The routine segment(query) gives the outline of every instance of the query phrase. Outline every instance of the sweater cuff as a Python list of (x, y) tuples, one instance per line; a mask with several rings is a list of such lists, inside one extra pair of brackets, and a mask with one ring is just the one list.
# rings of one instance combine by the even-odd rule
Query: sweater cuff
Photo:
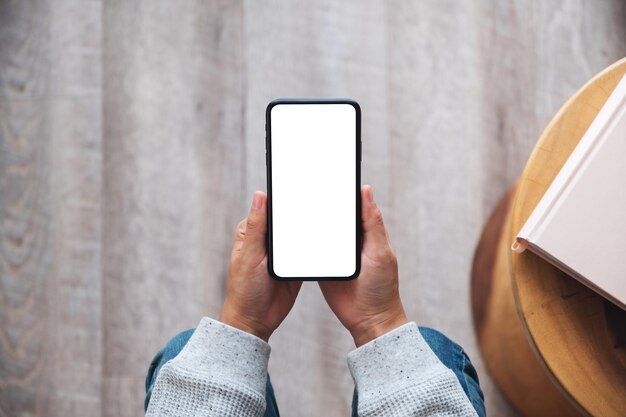
[(348, 354), (348, 365), (359, 394), (359, 398), (370, 399), (384, 397), (393, 393), (421, 383), (440, 373), (448, 371), (446, 367), (442, 364), (421, 335), (416, 322), (410, 322), (395, 329), (371, 341)]
[(204, 316), (181, 352), (172, 361), (178, 366), (192, 370), (200, 368), (204, 374), (212, 375), (216, 380), (224, 379), (231, 383), (246, 386), (264, 396), (266, 387), (268, 361), (271, 348), (265, 341), (253, 335), (210, 318)]

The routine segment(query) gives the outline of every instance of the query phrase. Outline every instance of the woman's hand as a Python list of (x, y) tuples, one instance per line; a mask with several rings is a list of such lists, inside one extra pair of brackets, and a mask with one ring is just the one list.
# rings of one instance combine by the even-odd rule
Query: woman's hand
[(351, 333), (357, 347), (362, 345), (406, 323), (407, 320), (399, 294), (397, 260), (390, 243), (381, 212), (374, 200), (372, 188), (366, 185), (361, 188), (362, 204), (362, 219), (363, 241), (361, 256), (361, 268), (359, 276), (354, 280), (342, 282), (320, 282), (319, 285), (328, 304), (340, 321)]
[(293, 306), (302, 282), (286, 282), (274, 280), (269, 276), (267, 264), (266, 236), (267, 230), (267, 196), (264, 192), (258, 191), (253, 194), (252, 206), (247, 218), (241, 221), (236, 228), (230, 262), (227, 289), (227, 294), (220, 317), (221, 322), (255, 335), (266, 341), (285, 318)]

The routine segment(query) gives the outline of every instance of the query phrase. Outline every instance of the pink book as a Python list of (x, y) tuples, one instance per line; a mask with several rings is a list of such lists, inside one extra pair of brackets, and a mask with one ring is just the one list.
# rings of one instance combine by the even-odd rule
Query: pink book
[(512, 248), (516, 252), (520, 253), (528, 249), (545, 259), (622, 308), (626, 310), (626, 76), (616, 87), (518, 234)]

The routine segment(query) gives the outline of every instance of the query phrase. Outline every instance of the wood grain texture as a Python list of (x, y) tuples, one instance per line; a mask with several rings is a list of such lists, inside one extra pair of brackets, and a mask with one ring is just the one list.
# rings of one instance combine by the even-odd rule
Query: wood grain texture
[(512, 187), (499, 202), (487, 221), (482, 233), (474, 255), (471, 278), (472, 310), (477, 338), (483, 359), (488, 367), (491, 375), (507, 398), (522, 415), (535, 417), (570, 416), (580, 416), (579, 411), (572, 405), (551, 380), (529, 344), (523, 327), (519, 317), (513, 293), (509, 258), (511, 217), (516, 187)]
[(237, 222), (243, 184), (242, 153), (241, 5), (237, 2), (139, 2), (113, 1), (104, 4), (104, 90), (103, 301), (103, 327), (105, 342), (103, 354), (103, 416), (121, 417), (141, 415), (144, 392), (144, 379), (152, 356), (176, 333), (196, 325), (203, 315), (217, 317), (223, 299), (231, 236)]
[[(510, 253), (514, 293), (521, 318), (532, 344), (549, 373), (573, 402), (590, 415), (623, 416), (626, 412), (626, 369), (624, 365), (626, 356), (626, 346), (615, 343), (616, 333), (609, 331), (605, 306), (608, 302), (588, 288), (530, 252), (520, 254)], [(626, 59), (623, 59), (592, 79), (563, 106), (540, 137), (522, 174), (516, 194), (509, 232), (509, 243), (521, 228), (617, 84), (626, 72)], [(617, 334), (623, 340), (625, 333), (623, 315), (611, 318), (621, 324)]]
[[(372, 183), (400, 260), (402, 297), (413, 320), (439, 328), (464, 346), (479, 369), (490, 415), (514, 415), (483, 370), (470, 323), (468, 283), (472, 250), (483, 223), (499, 196), (516, 180), (538, 135), (564, 100), (597, 71), (626, 54), (624, 6), (620, 0), (503, 2), (494, 0), (450, 1), (209, 1), (6, 1), (0, 2), (0, 320), (0, 413), (7, 415), (76, 415), (133, 416), (142, 414), (143, 380), (151, 357), (174, 333), (195, 325), (203, 314), (216, 316), (221, 305), (232, 229), (247, 211), (251, 192), (265, 187), (263, 152), (264, 107), (275, 97), (347, 96), (359, 101), (363, 109), (363, 183)], [(348, 416), (353, 385), (344, 360), (352, 341), (326, 307), (315, 284), (307, 284), (290, 316), (274, 336), (270, 369), (281, 409), (285, 416)]]
[(64, 0), (51, 5), (46, 3), (3, 2), (0, 6), (0, 416), (100, 416), (102, 334), (101, 329), (101, 142), (102, 134), (100, 49), (101, 8), (98, 2), (86, 4), (78, 1)]
[[(484, 50), (493, 47), (493, 39), (483, 38), (483, 24), (497, 25), (499, 16), (484, 18), (482, 9), (471, 3), (394, 1), (388, 9), (389, 55), (389, 105), (391, 141), (391, 212), (385, 214), (390, 220), (390, 235), (398, 256), (402, 298), (409, 316), (422, 324), (437, 328), (464, 346), (479, 371), (489, 413), (493, 415), (512, 415), (513, 411), (497, 392), (491, 381), (483, 376), (486, 372), (477, 350), (470, 321), (469, 296), (469, 274), (474, 243), (491, 207), (483, 202), (495, 190), (501, 193), (515, 180), (503, 167), (509, 154), (511, 159), (526, 158), (522, 154), (513, 153), (501, 145), (509, 140), (494, 124), (503, 123), (506, 112), (493, 107), (494, 93), (504, 94), (519, 81), (510, 78), (501, 67), (489, 68), (491, 79), (486, 80)], [(522, 146), (510, 146), (517, 152)]]

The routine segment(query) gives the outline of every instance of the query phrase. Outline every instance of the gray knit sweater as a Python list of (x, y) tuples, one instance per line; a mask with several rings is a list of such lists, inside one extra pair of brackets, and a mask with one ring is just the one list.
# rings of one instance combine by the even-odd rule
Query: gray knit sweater
[[(147, 417), (166, 416), (220, 416), (262, 416), (265, 409), (265, 388), (270, 346), (261, 339), (212, 319), (204, 317), (188, 342), (177, 357), (163, 366), (158, 374), (147, 413)], [(422, 337), (416, 324), (411, 322), (392, 331), (348, 353), (348, 365), (356, 385), (359, 397), (358, 414), (362, 417), (424, 416), (428, 415), (447, 416), (476, 416), (476, 413), (453, 372), (441, 363)]]

